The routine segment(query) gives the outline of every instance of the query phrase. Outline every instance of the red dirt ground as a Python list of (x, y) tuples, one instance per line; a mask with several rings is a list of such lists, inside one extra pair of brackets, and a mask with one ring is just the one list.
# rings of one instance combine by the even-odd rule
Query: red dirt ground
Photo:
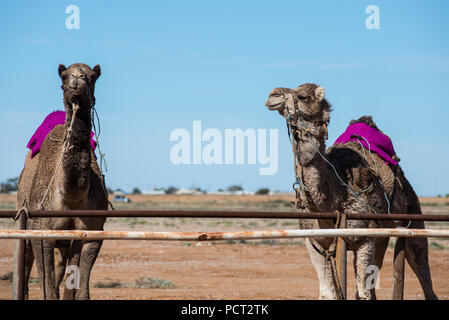
[[(112, 241), (105, 241), (92, 272), (91, 283), (91, 299), (298, 299), (315, 299), (318, 294), (318, 283), (314, 269), (302, 240), (267, 242), (249, 241), (245, 243), (207, 242), (198, 243), (192, 242)], [(208, 220), (194, 219), (107, 219), (106, 230), (188, 231), (221, 231), (256, 230), (296, 228), (298, 222), (281, 220), (215, 219)], [(253, 209), (266, 208), (275, 200), (290, 201), (293, 195), (265, 196), (142, 196), (132, 196), (132, 204), (125, 206), (121, 209), (164, 208), (168, 206), (175, 208), (217, 209), (223, 207)], [(432, 244), (429, 256), (434, 288), (440, 299), (449, 300), (449, 253), (447, 240), (428, 240)], [(174, 283), (174, 288), (143, 289), (134, 287), (102, 288), (97, 287), (98, 282), (111, 283), (132, 284), (141, 277), (166, 280)], [(380, 276), (380, 287), (377, 291), (377, 298), (382, 299), (391, 299), (392, 287), (392, 261), (393, 251), (389, 247)], [(12, 271), (14, 240), (1, 240), (0, 245), (0, 276)], [(405, 283), (405, 299), (423, 299), (423, 294), (417, 278), (407, 264)], [(447, 198), (421, 198), (422, 203), (434, 204), (438, 202), (438, 206), (429, 205), (423, 208), (425, 213), (448, 213)], [(352, 252), (348, 256), (348, 298), (355, 299), (355, 285), (352, 264)], [(10, 299), (12, 290), (11, 282), (0, 279), (0, 299)], [(13, 195), (0, 196), (0, 203), (6, 203), (5, 208), (13, 208), (15, 199)], [(35, 281), (30, 284), (30, 299), (39, 299), (39, 286)], [(286, 207), (282, 201), (274, 204), (283, 210), (294, 210)], [(1, 224), (0, 229), (13, 229), (13, 225)], [(37, 271), (33, 269), (32, 278), (37, 276)], [(442, 224), (428, 226), (442, 228)], [(275, 206), (272, 210), (278, 210)]]
[[(101, 252), (92, 273), (91, 286), (91, 299), (280, 299), (315, 299), (318, 294), (317, 279), (304, 245), (270, 245), (206, 243), (196, 244), (179, 243), (132, 241), (105, 241)], [(440, 299), (449, 299), (449, 250), (431, 250), (430, 261), (435, 290)], [(117, 288), (93, 288), (94, 283), (115, 281), (123, 283), (132, 283), (140, 277), (170, 280), (175, 284), (175, 288), (163, 289)], [(390, 299), (392, 290), (392, 250), (388, 249), (384, 266), (380, 274), (380, 288), (377, 293), (379, 299)], [(13, 240), (0, 241), (0, 275), (12, 270)], [(416, 277), (407, 265), (406, 274), (405, 299), (423, 299), (422, 291)], [(354, 279), (351, 265), (352, 257), (351, 252), (348, 256), (348, 297), (354, 299)], [(7, 281), (0, 281), (0, 299), (11, 299), (11, 283)], [(38, 285), (33, 282), (30, 286), (30, 299), (39, 299)], [(32, 276), (37, 276), (34, 268)]]

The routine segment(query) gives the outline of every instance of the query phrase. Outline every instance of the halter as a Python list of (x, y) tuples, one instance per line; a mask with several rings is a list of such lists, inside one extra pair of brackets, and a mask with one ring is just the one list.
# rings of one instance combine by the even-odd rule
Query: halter
[[(75, 78), (78, 82), (81, 79), (85, 80), (87, 84), (87, 93), (89, 100), (89, 106), (91, 109), (94, 108), (95, 104), (95, 98), (92, 92), (91, 91), (91, 86), (92, 82), (90, 77), (89, 77), (87, 73), (84, 73), (80, 76), (75, 76), (74, 74), (70, 74), (70, 75), (66, 82), (63, 86), (63, 90), (64, 94), (69, 88), (68, 87), (68, 82), (69, 82), (71, 78)], [(80, 78), (83, 77), (85, 78)]]
[[(293, 93), (288, 93), (284, 98), (285, 107), (284, 112), (289, 138), (292, 145), (292, 149), (294, 156), (294, 160), (295, 180), (292, 187), (296, 194), (296, 205), (298, 209), (305, 209), (302, 199), (302, 192), (307, 197), (306, 192), (308, 191), (303, 181), (304, 170), (302, 166), (300, 170), (298, 164), (299, 162), (299, 156), (295, 134), (297, 131), (301, 136), (304, 134), (308, 135), (310, 140), (311, 133), (304, 122), (297, 105), (298, 101), (294, 97)], [(323, 125), (325, 132), (324, 138), (327, 140), (328, 136), (325, 122)]]
[[(102, 154), (100, 147), (99, 138), (101, 131), (100, 123), (97, 111), (96, 112), (95, 106), (96, 100), (91, 89), (92, 80), (87, 73), (83, 72), (82, 76), (75, 76), (74, 74), (70, 74), (68, 80), (64, 83), (62, 88), (64, 93), (69, 89), (67, 85), (71, 78), (74, 78), (78, 80), (83, 77), (87, 84), (87, 95), (89, 99), (89, 105), (91, 112), (91, 122), (95, 137), (98, 151), (100, 156), (100, 170), (104, 178), (103, 162), (104, 163), (105, 171), (107, 171), (107, 165), (104, 152)], [(67, 112), (66, 118), (66, 122), (70, 122), (69, 116)], [(95, 124), (95, 119), (97, 119), (98, 125), (98, 134), (97, 131), (97, 127)], [(72, 112), (73, 110), (73, 106), (76, 105), (79, 107), (79, 104), (72, 103)]]

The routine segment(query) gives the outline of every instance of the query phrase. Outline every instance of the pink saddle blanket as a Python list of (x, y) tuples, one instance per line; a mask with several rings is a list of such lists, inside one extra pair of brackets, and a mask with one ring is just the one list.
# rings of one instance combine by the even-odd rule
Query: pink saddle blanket
[(337, 139), (334, 144), (335, 145), (351, 141), (355, 141), (359, 140), (363, 147), (379, 155), (388, 165), (395, 166), (399, 163), (393, 159), (394, 155), (396, 154), (391, 140), (389, 137), (378, 130), (367, 125), (363, 123), (355, 123), (347, 127), (346, 131), (339, 137)]
[[(32, 151), (31, 158), (32, 158), (38, 154), (45, 139), (52, 129), (58, 125), (64, 124), (66, 120), (66, 116), (64, 111), (54, 111), (47, 116), (28, 142), (27, 147)], [(91, 137), (90, 141), (93, 151), (96, 147), (96, 142), (93, 138), (95, 133), (91, 132)]]

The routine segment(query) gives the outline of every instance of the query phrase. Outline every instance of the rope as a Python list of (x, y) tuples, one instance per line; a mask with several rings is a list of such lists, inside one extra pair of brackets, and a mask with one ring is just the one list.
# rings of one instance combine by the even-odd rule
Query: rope
[[(343, 180), (339, 175), (336, 169), (332, 163), (323, 155), (317, 146), (316, 146), (311, 137), (310, 131), (305, 125), (302, 120), (300, 116), (298, 116), (298, 121), (304, 129), (308, 137), (310, 142), (312, 145), (316, 150), (320, 156), (333, 170), (335, 174), (341, 185), (342, 185), (349, 189), (352, 194), (356, 197), (356, 199), (362, 203), (370, 209), (375, 213), (377, 214), (378, 212), (366, 202), (358, 195), (362, 193), (357, 194), (347, 183), (346, 184)], [(366, 191), (369, 190), (368, 188)]]
[[(377, 162), (371, 152), (371, 148), (370, 144), (368, 140), (362, 136), (358, 136), (365, 140), (365, 141), (368, 145), (368, 151), (375, 165), (376, 172), (378, 179), (384, 190), (384, 196), (387, 202), (388, 206), (388, 214), (390, 214), (391, 206), (387, 193), (386, 188), (380, 176), (378, 168)], [(362, 148), (365, 159), (369, 165), (369, 162), (366, 155), (365, 148), (362, 144), (361, 145), (360, 139), (357, 138), (358, 143), (359, 143)]]
[(68, 140), (71, 136), (73, 129), (72, 129), (76, 114), (79, 109), (79, 106), (74, 103), (72, 103), (73, 112), (71, 120), (69, 127), (66, 132), (66, 135), (64, 139), (64, 143), (60, 158), (59, 159), (57, 165), (45, 192), (43, 197), (38, 206), (37, 210), (45, 210), (43, 206), (44, 203), (46, 199), (56, 176), (58, 170), (62, 162), (64, 155), (67, 150), (69, 145)]
[(342, 300), (344, 300), (343, 289), (341, 286), (340, 280), (338, 275), (336, 261), (336, 244), (338, 240), (338, 238), (334, 238), (334, 239), (329, 248), (330, 249), (324, 250), (325, 249), (320, 250), (314, 243), (310, 242), (312, 246), (320, 255), (324, 257), (326, 261), (329, 261), (331, 268), (331, 272), (332, 280), (334, 283), (334, 288), (336, 289), (337, 299)]
[[(340, 183), (341, 184), (350, 190), (350, 191), (357, 199), (371, 210), (376, 214), (378, 214), (378, 212), (360, 197), (360, 195), (370, 190), (373, 185), (373, 181), (369, 187), (363, 190), (356, 192), (347, 184), (342, 180), (333, 164), (323, 155), (317, 146), (316, 146), (311, 137), (310, 131), (304, 123), (298, 113), (297, 121), (303, 128), (307, 135), (311, 144), (316, 150), (320, 156), (333, 170)], [(391, 204), (386, 191), (386, 188), (379, 174), (377, 162), (372, 154), (370, 144), (368, 140), (362, 136), (359, 136), (363, 139), (368, 143), (368, 150), (370, 155), (374, 162), (379, 183), (381, 184), (384, 190), (384, 196), (387, 202), (387, 206), (388, 214), (391, 214)], [(291, 119), (290, 114), (289, 116), (288, 107), (286, 103), (286, 108), (288, 116), (287, 125), (289, 129), (289, 138), (291, 127), (289, 122)], [(294, 186), (297, 184), (298, 180), (301, 182), (300, 187), (304, 187), (304, 190), (306, 190), (301, 178), (298, 174), (297, 179), (294, 184)], [(293, 141), (292, 144), (294, 149), (295, 169), (296, 174), (296, 160), (297, 154), (296, 149)], [(366, 160), (369, 164), (365, 151), (365, 149), (358, 138), (357, 141), (362, 147), (363, 152)], [(408, 224), (405, 228), (409, 228), (412, 221), (410, 220)], [(394, 223), (399, 223), (399, 220), (395, 220)]]
[[(64, 139), (64, 143), (62, 151), (56, 167), (49, 184), (45, 192), (43, 197), (38, 206), (37, 210), (45, 210), (43, 205), (48, 195), (50, 189), (53, 184), (55, 177), (60, 166), (62, 162), (63, 157), (67, 150), (69, 145), (68, 140), (71, 136), (73, 129), (72, 129), (76, 113), (79, 109), (79, 106), (74, 103), (72, 103), (73, 112), (71, 120), (69, 127), (66, 132), (66, 134)], [(42, 238), (40, 241), (41, 246), (42, 268), (43, 277), (42, 281), (43, 291), (43, 297), (46, 301), (46, 288), (45, 265), (44, 248), (43, 244), (44, 240)], [(39, 229), (41, 229), (41, 219), (39, 219)]]
[[(101, 124), (99, 118), (98, 113), (95, 107), (96, 106), (92, 106), (92, 114), (91, 118), (93, 131), (94, 131), (94, 135), (96, 140), (97, 148), (99, 153), (100, 159), (100, 170), (103, 176), (104, 176), (103, 172), (105, 172), (107, 172), (107, 164), (105, 156), (106, 156), (104, 152), (103, 154), (101, 151), (99, 139), (101, 132)], [(97, 120), (98, 124), (98, 132), (97, 134), (97, 129), (95, 123), (95, 119)], [(103, 171), (103, 161), (104, 163), (105, 170)]]
[(13, 218), (14, 221), (17, 221), (20, 217), (20, 215), (23, 211), (28, 219), (29, 218), (30, 218), (29, 212), (27, 208), (27, 201), (25, 198), (22, 206), (23, 207), (19, 209), (16, 214)]
[[(41, 251), (42, 263), (43, 277), (42, 281), (43, 291), (43, 299), (46, 300), (46, 286), (45, 265), (44, 251), (43, 244), (43, 239), (40, 240), (41, 244)], [(41, 228), (41, 224), (39, 219), (39, 228)]]
[[(357, 137), (359, 137), (365, 140), (368, 145), (368, 151), (375, 165), (376, 171), (377, 177), (378, 175), (378, 180), (383, 187), (384, 191), (384, 196), (387, 202), (388, 206), (388, 214), (391, 214), (390, 209), (391, 211), (391, 204), (388, 198), (386, 188), (379, 174), (377, 162), (372, 154), (371, 149), (371, 147), (369, 141), (365, 138), (363, 136), (357, 135)], [(369, 163), (368, 159), (367, 159), (365, 151), (365, 147), (361, 144), (360, 140), (357, 138), (358, 143), (361, 145), (366, 161)], [(412, 221), (410, 219), (409, 222), (405, 228), (407, 228), (406, 229), (410, 227)], [(394, 223), (398, 224), (401, 222), (398, 220), (394, 220)]]
[[(60, 166), (64, 155), (68, 149), (69, 145), (68, 141), (73, 131), (73, 125), (77, 111), (79, 110), (79, 105), (72, 103), (72, 107), (73, 111), (70, 123), (63, 141), (57, 140), (49, 136), (50, 140), (57, 142), (64, 142), (63, 148), (61, 154), (54, 172), (47, 188), (42, 199), (39, 204), (37, 210), (45, 210), (43, 205), (48, 195), (50, 189), (53, 184), (55, 177)], [(106, 170), (107, 172), (107, 166), (105, 158), (105, 154), (101, 153), (99, 140), (99, 136), (101, 132), (100, 122), (99, 119), (98, 114), (95, 108), (95, 99), (91, 95), (90, 89), (90, 85), (88, 85), (88, 94), (92, 111), (91, 121), (94, 132), (95, 137), (100, 156), (100, 172), (101, 170), (103, 188), (105, 188), (104, 180), (104, 176), (102, 167), (103, 165), (103, 161), (105, 162)], [(45, 268), (44, 250), (43, 239), (41, 239), (41, 251), (42, 263), (43, 277), (42, 281), (43, 291), (43, 297), (45, 301), (46, 299)], [(18, 218), (21, 212), (24, 211), (29, 216), (27, 208), (24, 207), (19, 210), (14, 219)], [(96, 116), (99, 128), (99, 133), (97, 134), (95, 123), (94, 115)], [(39, 219), (39, 229), (41, 229), (41, 219)], [(110, 202), (108, 201), (111, 206), (113, 210), (115, 210)], [(86, 75), (88, 82), (90, 82), (89, 78)], [(67, 89), (65, 86), (64, 91)]]
[[(337, 270), (336, 259), (336, 253), (337, 249), (338, 237), (335, 237), (329, 249), (328, 255), (327, 259), (330, 261), (331, 265), (332, 275), (334, 279), (336, 285), (335, 286), (337, 289), (337, 297), (342, 300), (345, 298), (343, 293), (343, 289), (341, 286), (341, 284)], [(337, 218), (336, 220), (335, 229), (340, 229), (341, 227), (342, 218), (341, 217), (342, 215), (340, 211), (337, 211)]]
[(108, 204), (110, 205), (111, 209), (115, 211), (116, 210), (113, 205), (111, 201), (108, 200)]

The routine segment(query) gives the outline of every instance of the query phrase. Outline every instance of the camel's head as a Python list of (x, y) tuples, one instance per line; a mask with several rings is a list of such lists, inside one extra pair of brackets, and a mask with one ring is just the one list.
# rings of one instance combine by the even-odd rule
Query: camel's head
[(64, 65), (60, 64), (58, 70), (59, 75), (62, 81), (62, 88), (64, 92), (64, 101), (70, 104), (75, 103), (81, 107), (90, 108), (95, 104), (94, 88), (95, 90), (95, 83), (101, 73), (100, 65), (96, 65), (93, 69), (86, 65), (81, 63), (71, 64), (67, 69)]
[(297, 97), (297, 103), (296, 105), (300, 115), (306, 120), (312, 122), (321, 122), (327, 124), (330, 120), (330, 105), (324, 97), (325, 91), (323, 87), (318, 86), (315, 84), (306, 83), (299, 86), (295, 89), (296, 99)]
[(330, 120), (330, 116), (331, 106), (324, 97), (325, 92), (324, 88), (313, 84), (307, 83), (299, 86), (295, 89), (285, 88), (276, 88), (272, 90), (265, 104), (269, 110), (276, 110), (285, 118), (290, 121), (290, 123), (298, 121), (298, 119), (311, 125), (315, 125), (320, 127), (324, 127), (327, 135), (327, 125)]

